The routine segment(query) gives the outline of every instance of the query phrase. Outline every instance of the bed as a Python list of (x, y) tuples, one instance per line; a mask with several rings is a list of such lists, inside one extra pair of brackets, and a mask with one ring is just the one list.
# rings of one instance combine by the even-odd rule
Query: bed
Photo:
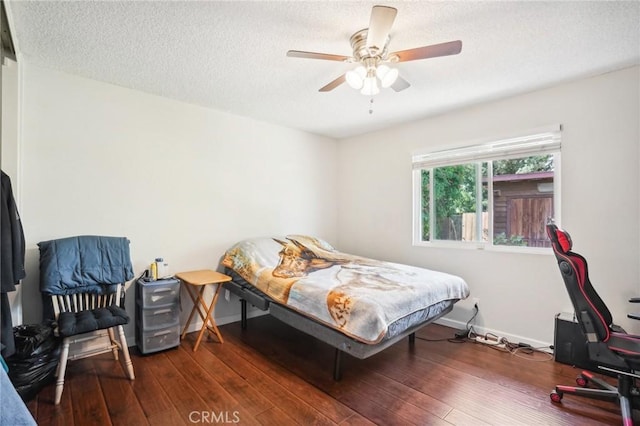
[(321, 239), (303, 235), (290, 235), (285, 237), (247, 239), (240, 242), (226, 251), (222, 261), (225, 271), (233, 280), (224, 286), (239, 297), (241, 302), (241, 328), (247, 328), (247, 302), (289, 325), (311, 335), (335, 348), (333, 375), (335, 380), (340, 380), (342, 353), (362, 359), (372, 356), (406, 337), (413, 346), (416, 331), (450, 312), (457, 301), (469, 296), (468, 284), (460, 277), (442, 272), (356, 256), (340, 252)]

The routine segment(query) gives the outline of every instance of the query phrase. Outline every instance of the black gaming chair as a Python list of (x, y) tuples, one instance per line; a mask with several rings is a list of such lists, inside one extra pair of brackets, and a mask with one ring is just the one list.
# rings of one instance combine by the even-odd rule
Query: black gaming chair
[[(547, 224), (547, 233), (550, 240), (579, 324), (587, 339), (586, 343), (589, 359), (604, 372), (618, 376), (617, 387), (612, 386), (584, 370), (576, 380), (578, 387), (559, 385), (549, 394), (552, 401), (558, 403), (562, 400), (563, 394), (570, 394), (592, 398), (619, 401), (624, 426), (633, 426), (632, 408), (640, 408), (640, 392), (635, 381), (640, 377), (640, 336), (628, 334), (620, 327), (613, 324), (612, 315), (589, 281), (587, 259), (572, 251), (572, 242), (568, 233), (559, 229), (553, 224)], [(601, 389), (586, 388), (590, 382)], [(640, 298), (634, 298), (629, 302), (640, 302)], [(630, 318), (640, 319), (637, 315), (629, 315)]]

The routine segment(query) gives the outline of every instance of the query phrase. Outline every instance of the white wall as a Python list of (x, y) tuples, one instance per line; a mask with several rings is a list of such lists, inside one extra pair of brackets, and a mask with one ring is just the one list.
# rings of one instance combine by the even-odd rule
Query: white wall
[[(225, 249), (239, 239), (259, 235), (305, 232), (322, 236), (344, 251), (457, 273), (469, 281), (473, 297), (481, 298), (478, 325), (503, 334), (541, 342), (553, 341), (553, 316), (571, 308), (553, 256), (411, 246), (411, 153), (419, 149), (511, 134), (555, 123), (563, 124), (562, 191), (562, 225), (574, 235), (575, 249), (589, 258), (591, 278), (618, 321), (634, 332), (639, 327), (626, 321), (627, 298), (639, 294), (640, 181), (639, 166), (640, 69), (636, 67), (535, 92), (336, 142), (332, 140), (33, 66), (22, 62), (23, 97), (20, 175), (22, 214), (28, 246), (25, 288), (25, 323), (39, 320), (37, 241), (85, 233), (129, 236), (135, 271), (140, 273), (155, 256), (164, 256), (174, 271), (216, 266)], [(237, 318), (237, 304), (220, 300), (216, 316), (224, 321)], [(470, 303), (460, 302), (448, 322), (462, 324), (470, 317)], [(127, 308), (133, 313), (133, 297), (128, 297)], [(132, 324), (126, 334), (133, 336)]]
[[(411, 153), (421, 149), (513, 134), (556, 123), (562, 124), (562, 226), (573, 235), (574, 249), (589, 260), (591, 281), (610, 308), (617, 322), (631, 330), (640, 331), (640, 326), (625, 318), (631, 308), (626, 301), (630, 296), (639, 296), (639, 218), (640, 67), (623, 70), (462, 110), (373, 133), (340, 141), (338, 150), (340, 183), (339, 188), (338, 244), (344, 251), (451, 272), (464, 277), (471, 287), (472, 296), (480, 299), (479, 325), (504, 335), (518, 336), (546, 343), (553, 341), (553, 320), (556, 313), (572, 309), (553, 255), (518, 254), (488, 251), (412, 246), (412, 186)], [(448, 318), (462, 325), (470, 318), (471, 304), (466, 301), (461, 303)]]
[[(89, 234), (127, 236), (131, 241), (132, 258), (136, 274), (140, 274), (154, 258), (160, 256), (169, 262), (171, 272), (216, 267), (226, 249), (242, 238), (285, 233), (312, 233), (335, 243), (336, 235), (336, 141), (256, 121), (42, 68), (23, 62), (23, 105), (21, 155), (22, 215), (27, 243), (27, 274), (24, 305), (25, 322), (39, 321), (40, 315), (37, 242), (72, 235)], [(221, 298), (216, 309), (216, 318), (238, 318), (239, 303), (230, 304)], [(126, 309), (133, 314), (133, 292), (129, 292)], [(130, 323), (126, 334), (133, 337), (133, 327)]]
[[(2, 134), (2, 140), (0, 156), (1, 160), (1, 168), (11, 179), (13, 195), (20, 211), (20, 182), (17, 178), (19, 174), (19, 138), (18, 134), (19, 124), (19, 67), (18, 63), (9, 59), (5, 58), (2, 68), (2, 124), (1, 128)], [(8, 293), (8, 297), (11, 308), (13, 326), (22, 324), (22, 305), (20, 302), (22, 295), (22, 286), (18, 285), (15, 292)]]

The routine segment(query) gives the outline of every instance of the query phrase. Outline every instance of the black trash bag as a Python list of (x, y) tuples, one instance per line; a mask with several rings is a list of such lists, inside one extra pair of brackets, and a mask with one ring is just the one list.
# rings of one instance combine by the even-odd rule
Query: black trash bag
[(53, 381), (58, 363), (60, 351), (60, 339), (54, 335), (53, 326), (47, 322), (43, 324), (36, 324), (20, 325), (13, 328), (16, 352), (6, 360), (9, 369), (8, 375), (21, 398), (26, 402), (34, 398), (43, 387)]

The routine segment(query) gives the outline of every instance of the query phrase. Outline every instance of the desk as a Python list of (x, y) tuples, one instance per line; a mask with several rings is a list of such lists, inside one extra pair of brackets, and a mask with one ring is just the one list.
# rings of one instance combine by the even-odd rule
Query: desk
[[(199, 270), (179, 273), (175, 276), (184, 283), (188, 293), (192, 300), (194, 305), (180, 338), (183, 339), (196, 311), (203, 320), (203, 324), (193, 348), (194, 353), (196, 351), (206, 330), (216, 335), (220, 343), (223, 343), (223, 338), (217, 327), (212, 315), (223, 283), (231, 281), (231, 277), (211, 270)], [(210, 284), (217, 285), (211, 301), (208, 307), (203, 298), (203, 294), (206, 286)]]

